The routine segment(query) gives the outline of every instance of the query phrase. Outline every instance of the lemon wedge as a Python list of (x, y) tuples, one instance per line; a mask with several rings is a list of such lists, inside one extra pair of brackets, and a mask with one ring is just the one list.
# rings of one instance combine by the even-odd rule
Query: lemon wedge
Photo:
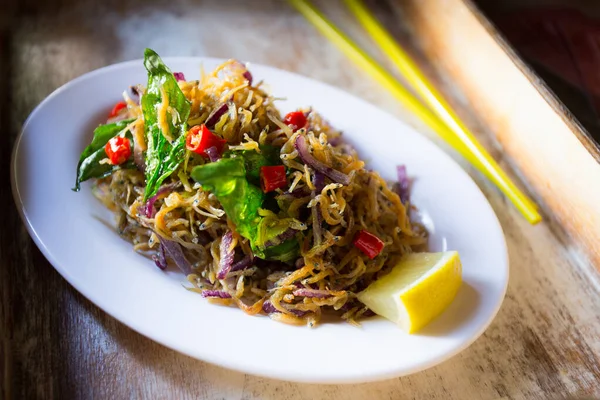
[(388, 274), (377, 280), (357, 295), (359, 300), (377, 314), (397, 323), (402, 329), (409, 333), (413, 333), (422, 328), (442, 312), (452, 301), (457, 293), (462, 281), (462, 268), (459, 256), (456, 251), (435, 253), (412, 253), (403, 258)]

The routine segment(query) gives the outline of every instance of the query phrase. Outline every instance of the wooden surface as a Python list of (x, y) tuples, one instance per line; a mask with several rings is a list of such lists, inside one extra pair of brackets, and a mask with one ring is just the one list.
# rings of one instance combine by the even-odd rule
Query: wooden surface
[[(423, 48), (431, 58), (442, 60), (443, 67), (463, 91), (484, 123), (492, 129), (507, 155), (528, 180), (542, 202), (586, 253), (600, 270), (600, 193), (600, 185), (590, 185), (590, 182), (600, 182), (600, 153), (598, 146), (547, 87), (504, 41), (501, 36), (468, 1), (411, 0), (404, 2), (406, 14), (410, 16), (413, 32), (422, 37)], [(469, 37), (469, 46), (464, 45), (464, 37)]]
[[(0, 232), (0, 316), (1, 398), (110, 399), (134, 398), (225, 399), (518, 399), (587, 398), (600, 395), (600, 304), (598, 275), (580, 255), (566, 244), (561, 226), (549, 219), (538, 226), (529, 226), (500, 193), (462, 162), (486, 195), (499, 218), (507, 238), (511, 265), (511, 276), (506, 301), (492, 325), (470, 348), (438, 367), (410, 376), (372, 384), (329, 386), (288, 383), (241, 374), (188, 358), (146, 339), (105, 314), (69, 286), (49, 264), (31, 241), (18, 217), (10, 193), (8, 174), (10, 150), (20, 126), (31, 110), (53, 90), (76, 76), (108, 64), (140, 57), (146, 45), (166, 56), (205, 55), (240, 59), (269, 64), (321, 80), (358, 95), (422, 129), (419, 123), (405, 113), (391, 97), (353, 66), (284, 3), (277, 1), (165, 1), (154, 5), (84, 1), (68, 4), (63, 0), (37, 6), (24, 0), (2, 14), (0, 29), (0, 77), (0, 100), (0, 158), (2, 177), (0, 195), (3, 228)], [(444, 75), (435, 75), (436, 68), (428, 68), (455, 106), (498, 160), (514, 176), (504, 157), (463, 96)], [(409, 37), (400, 28), (403, 17), (392, 1), (370, 2), (403, 42)], [(363, 43), (368, 43), (352, 19), (337, 2), (321, 2), (329, 15)]]

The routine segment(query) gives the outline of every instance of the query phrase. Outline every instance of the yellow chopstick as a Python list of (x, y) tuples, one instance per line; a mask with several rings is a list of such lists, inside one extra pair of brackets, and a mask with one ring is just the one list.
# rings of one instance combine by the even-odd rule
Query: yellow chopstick
[[(493, 159), (466, 129), (462, 129), (460, 136), (419, 100), (403, 87), (395, 78), (330, 22), (309, 2), (305, 0), (288, 0), (301, 14), (353, 61), (392, 93), (407, 109), (418, 117), (498, 186), (530, 223), (534, 224), (540, 221), (541, 217), (532, 201), (527, 198), (510, 180)], [(407, 77), (412, 84), (415, 76), (425, 78), (421, 73), (414, 75), (414, 71), (418, 71), (417, 67), (412, 62), (413, 78)], [(465, 126), (463, 124), (455, 125), (460, 128)], [(403, 59), (410, 60), (407, 56)]]
[[(472, 158), (480, 162), (486, 175), (500, 187), (504, 181), (509, 186), (506, 190), (513, 192), (519, 191), (492, 158), (478, 142), (472, 134), (455, 113), (443, 97), (429, 81), (409, 55), (403, 50), (389, 33), (365, 6), (361, 0), (345, 0), (346, 5), (380, 48), (396, 66), (398, 70), (406, 79), (434, 113), (444, 122), (469, 149), (473, 154)], [(523, 195), (524, 200), (530, 203), (531, 207), (538, 208), (530, 199)], [(470, 159), (471, 163), (475, 161)], [(539, 222), (539, 219), (533, 222)]]

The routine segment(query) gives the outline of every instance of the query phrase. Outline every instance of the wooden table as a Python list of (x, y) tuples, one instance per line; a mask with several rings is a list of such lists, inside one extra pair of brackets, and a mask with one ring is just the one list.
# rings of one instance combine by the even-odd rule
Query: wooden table
[[(100, 2), (55, 1), (37, 4), (25, 0), (8, 6), (0, 19), (0, 141), (2, 228), (0, 232), (0, 369), (2, 373), (0, 398), (113, 399), (129, 398), (284, 399), (354, 398), (361, 399), (484, 399), (581, 398), (600, 395), (600, 302), (597, 272), (578, 254), (567, 246), (562, 229), (549, 218), (539, 226), (530, 226), (494, 187), (455, 156), (482, 189), (497, 214), (507, 237), (511, 266), (511, 277), (505, 303), (488, 331), (468, 349), (438, 367), (410, 376), (372, 384), (329, 386), (288, 383), (238, 373), (195, 360), (162, 347), (112, 319), (69, 286), (43, 257), (27, 234), (12, 202), (8, 172), (11, 147), (22, 123), (34, 107), (56, 88), (83, 73), (116, 62), (140, 58), (146, 45), (166, 56), (199, 56), (232, 57), (287, 69), (331, 84), (362, 97), (414, 125), (426, 135), (439, 142), (380, 87), (351, 64), (283, 1), (165, 1), (156, 3), (112, 1)], [(509, 172), (516, 175), (503, 155), (450, 82), (444, 80), (444, 68), (427, 68), (430, 73), (486, 145)], [(329, 15), (362, 43), (369, 43), (340, 3), (320, 1)], [(389, 21), (403, 21), (395, 3), (391, 2), (371, 2), (377, 12)], [(401, 41), (415, 39), (400, 28), (395, 33)]]

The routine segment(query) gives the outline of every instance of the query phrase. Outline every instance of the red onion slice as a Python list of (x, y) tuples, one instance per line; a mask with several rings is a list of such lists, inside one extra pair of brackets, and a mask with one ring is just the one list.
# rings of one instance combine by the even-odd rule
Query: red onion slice
[(232, 297), (230, 294), (224, 291), (220, 290), (206, 290), (202, 291), (201, 296), (205, 298), (218, 298), (227, 299)]
[(177, 82), (186, 80), (184, 74), (181, 72), (174, 72), (173, 74)]
[(175, 189), (179, 186), (180, 182), (175, 182), (164, 186), (159, 189), (155, 195), (148, 199), (145, 205), (137, 209), (139, 210), (137, 211), (149, 218), (153, 218), (156, 212), (154, 208), (154, 204), (158, 199), (159, 196)]
[(228, 111), (229, 107), (227, 103), (223, 103), (218, 107), (210, 114), (205, 122), (206, 127), (211, 128), (215, 127), (214, 126), (224, 114)]
[(315, 187), (316, 194), (320, 194), (325, 186), (325, 175), (317, 171), (314, 173), (313, 180), (313, 184)]
[(152, 256), (152, 260), (155, 262), (156, 266), (162, 270), (165, 270), (167, 267), (167, 263), (164, 246), (163, 247), (162, 241), (159, 246), (159, 249), (156, 254)]
[(217, 276), (217, 279), (225, 279), (228, 273), (243, 270), (248, 268), (253, 265), (254, 261), (254, 257), (251, 255), (249, 255), (236, 262), (231, 265), (229, 269), (224, 269), (220, 270)]
[(237, 262), (234, 263), (231, 267), (230, 272), (233, 272), (246, 269), (253, 265), (254, 258), (252, 255), (248, 255), (243, 258)]
[(299, 156), (304, 163), (312, 168), (328, 177), (333, 181), (347, 186), (350, 182), (349, 176), (326, 165), (312, 156), (308, 147), (308, 144), (305, 137), (300, 135), (297, 138), (294, 145), (298, 152)]
[(268, 300), (263, 303), (262, 309), (266, 314), (277, 313), (279, 312), (271, 302), (271, 301)]
[(221, 157), (220, 153), (219, 153), (217, 148), (214, 146), (205, 150), (206, 154), (208, 155), (211, 162), (215, 162), (219, 160)]
[(191, 272), (191, 266), (188, 260), (186, 259), (181, 247), (177, 242), (161, 238), (160, 241), (164, 247), (165, 253), (170, 259), (174, 261), (177, 266), (185, 275), (189, 275)]
[(247, 80), (249, 85), (251, 86), (253, 81), (253, 77), (250, 71), (246, 70), (242, 75)]

